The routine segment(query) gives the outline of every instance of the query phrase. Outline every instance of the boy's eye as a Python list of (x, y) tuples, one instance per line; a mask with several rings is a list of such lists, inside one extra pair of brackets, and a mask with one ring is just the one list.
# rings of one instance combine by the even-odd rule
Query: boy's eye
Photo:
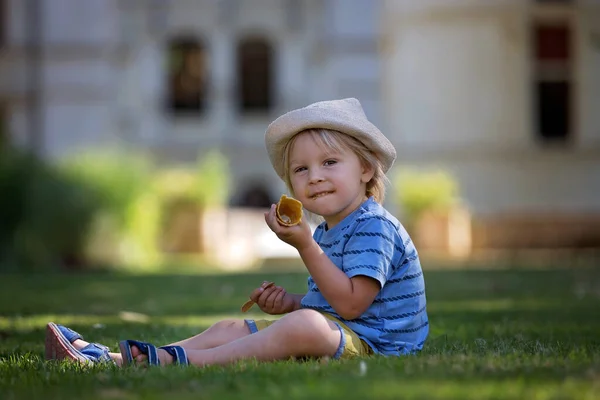
[(294, 169), (293, 172), (296, 173), (304, 171), (307, 168), (303, 167), (298, 167)]
[(324, 163), (324, 165), (328, 166), (336, 164), (338, 162), (335, 160), (326, 160)]

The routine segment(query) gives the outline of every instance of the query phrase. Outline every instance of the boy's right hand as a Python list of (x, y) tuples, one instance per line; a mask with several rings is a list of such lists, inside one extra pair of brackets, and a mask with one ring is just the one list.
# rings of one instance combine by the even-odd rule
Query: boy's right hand
[(264, 282), (261, 286), (253, 291), (250, 296), (250, 299), (254, 301), (263, 312), (273, 315), (285, 314), (293, 311), (295, 307), (295, 303), (294, 296), (287, 293), (285, 289), (279, 286), (271, 285), (265, 285), (269, 282)]
[(277, 219), (276, 205), (274, 203), (268, 212), (264, 212), (265, 220), (270, 229), (276, 234), (279, 239), (299, 250), (315, 243), (312, 235), (310, 226), (304, 217), (299, 224), (292, 226), (285, 226), (280, 224)]

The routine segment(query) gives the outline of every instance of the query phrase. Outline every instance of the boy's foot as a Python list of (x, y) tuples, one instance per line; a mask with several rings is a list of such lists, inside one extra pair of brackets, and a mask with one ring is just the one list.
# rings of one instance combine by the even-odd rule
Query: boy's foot
[(119, 364), (120, 354), (110, 353), (108, 347), (95, 343), (87, 343), (80, 334), (66, 327), (51, 322), (47, 324), (45, 350), (45, 355), (47, 360), (57, 360), (68, 359), (88, 364), (103, 362), (114, 362)]
[(46, 331), (45, 348), (45, 356), (46, 360), (59, 360), (68, 359), (86, 364), (92, 364), (93, 362), (72, 345), (68, 339), (61, 332), (57, 325), (52, 323), (48, 323)]
[[(146, 365), (148, 362), (148, 356), (142, 353), (138, 347), (134, 345), (131, 345), (131, 353), (134, 360), (136, 364), (140, 365)], [(174, 359), (167, 351), (163, 349), (157, 348), (157, 352), (160, 365), (168, 365), (173, 363)]]
[[(97, 345), (96, 343), (89, 343), (82, 339), (76, 339), (72, 344), (72, 346), (81, 352), (85, 355), (90, 355), (90, 349)], [(122, 366), (122, 357), (120, 353), (114, 353), (107, 350), (107, 354), (114, 363), (118, 366)]]

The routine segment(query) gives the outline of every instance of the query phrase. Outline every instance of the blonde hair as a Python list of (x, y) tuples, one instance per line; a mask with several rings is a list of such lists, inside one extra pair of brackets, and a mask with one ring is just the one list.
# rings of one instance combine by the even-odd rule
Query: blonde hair
[(360, 141), (348, 135), (335, 130), (323, 129), (308, 129), (298, 133), (287, 143), (283, 153), (283, 159), (285, 182), (292, 196), (295, 196), (291, 183), (290, 176), (289, 163), (291, 150), (297, 138), (302, 134), (309, 134), (317, 143), (317, 144), (330, 151), (339, 152), (345, 149), (354, 152), (358, 157), (362, 165), (367, 168), (372, 168), (374, 172), (372, 179), (366, 184), (366, 196), (374, 198), (378, 203), (382, 204), (385, 199), (386, 186), (389, 182), (389, 180), (383, 171), (382, 164), (375, 154)]

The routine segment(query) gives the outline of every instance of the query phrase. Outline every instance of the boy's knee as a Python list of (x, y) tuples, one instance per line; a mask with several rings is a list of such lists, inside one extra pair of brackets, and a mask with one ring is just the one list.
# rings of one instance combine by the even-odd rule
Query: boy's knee
[(220, 330), (233, 329), (243, 327), (244, 325), (245, 324), (243, 320), (235, 319), (224, 319), (226, 320), (221, 320), (213, 324), (209, 329)]
[(335, 326), (325, 317), (320, 313), (314, 310), (308, 309), (301, 309), (289, 314), (285, 317), (290, 340), (302, 340), (313, 339), (320, 340), (330, 335)]

